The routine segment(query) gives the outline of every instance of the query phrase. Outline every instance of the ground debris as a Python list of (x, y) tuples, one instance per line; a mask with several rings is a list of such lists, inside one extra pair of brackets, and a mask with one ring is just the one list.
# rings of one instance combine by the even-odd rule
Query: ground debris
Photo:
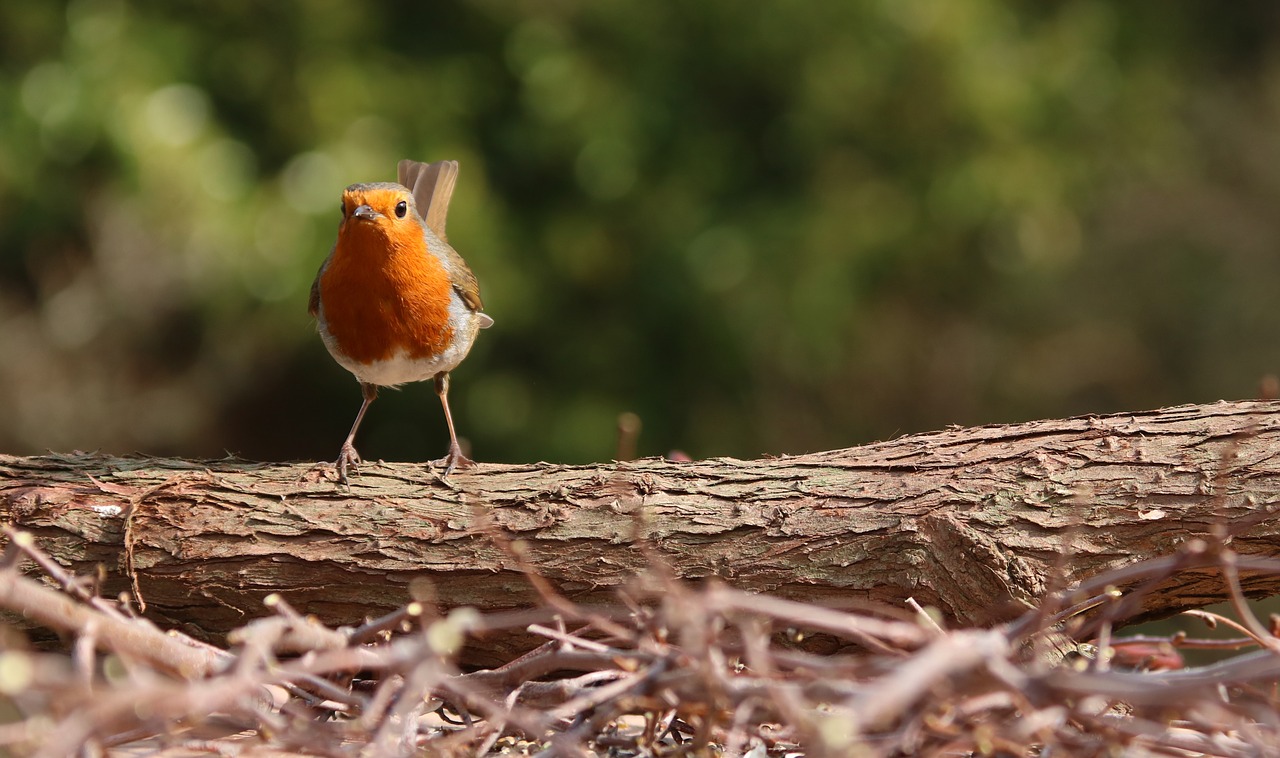
[[(1225, 546), (1191, 540), (1175, 555), (1132, 564), (1048, 595), (1020, 620), (998, 627), (945, 629), (925, 607), (845, 610), (743, 592), (715, 582), (692, 587), (658, 567), (619, 594), (617, 606), (581, 607), (531, 576), (543, 603), (522, 613), (435, 608), (420, 601), (356, 627), (331, 628), (293, 608), (279, 595), (269, 597), (263, 615), (237, 630), (223, 649), (154, 626), (121, 600), (93, 596), (90, 583), (58, 569), (29, 535), (10, 529), (0, 569), (0, 606), (63, 635), (67, 650), (39, 650), (13, 629), (0, 634), (0, 752), (29, 756), (357, 756), (372, 758), (415, 755), (608, 756), (1010, 755), (1087, 754), (1246, 756), (1280, 751), (1280, 639), (1249, 611), (1240, 589), (1240, 574), (1280, 573), (1280, 560), (1235, 554)], [(1197, 611), (1199, 618), (1236, 630), (1233, 641), (1118, 636), (1113, 632), (1142, 607), (1142, 597), (1182, 572), (1218, 568), (1236, 598), (1237, 620)], [(545, 642), (496, 668), (464, 671), (454, 661), (468, 639), (517, 627)], [(1214, 664), (1188, 668), (1178, 651), (1199, 647), (1252, 649)], [(797, 642), (818, 635), (834, 641), (821, 655)]]

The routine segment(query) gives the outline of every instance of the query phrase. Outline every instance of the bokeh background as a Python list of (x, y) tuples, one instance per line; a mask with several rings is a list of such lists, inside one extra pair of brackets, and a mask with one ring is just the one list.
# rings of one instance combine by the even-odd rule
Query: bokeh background
[[(480, 460), (589, 462), (616, 456), (618, 413), (640, 415), (639, 453), (754, 456), (842, 447), (924, 429), (1257, 396), (1280, 362), (1276, 299), (1280, 260), (1280, 4), (1267, 1), (1140, 3), (973, 0), (849, 2), (576, 0), (395, 2), (0, 2), (0, 451), (78, 450), (275, 459), (332, 459), (360, 402), (356, 383), (327, 356), (305, 311), (309, 285), (336, 232), (340, 189), (355, 181), (391, 180), (399, 157), (460, 160), (463, 172), (450, 216), (450, 238), (477, 272), (494, 326), (454, 375), (453, 401), (460, 428)], [(429, 385), (383, 393), (366, 422), (359, 448), (369, 457), (417, 461), (444, 453), (447, 433)]]

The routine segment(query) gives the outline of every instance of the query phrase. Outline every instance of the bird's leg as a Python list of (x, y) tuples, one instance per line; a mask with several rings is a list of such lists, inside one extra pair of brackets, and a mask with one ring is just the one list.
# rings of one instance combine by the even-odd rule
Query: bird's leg
[(354, 442), (358, 429), (369, 406), (377, 398), (377, 385), (361, 382), (363, 401), (352, 427), (342, 446), (337, 460), (335, 464), (338, 470), (340, 481), (344, 484), (349, 484), (347, 471), (349, 465), (357, 465), (361, 463), (361, 459), (354, 446)]
[(442, 405), (450, 436), (450, 445), (448, 453), (444, 458), (434, 461), (432, 465), (444, 467), (443, 477), (447, 477), (456, 467), (467, 468), (474, 465), (473, 461), (464, 454), (458, 442), (448, 402), (449, 376), (448, 372), (441, 372), (434, 377), (434, 386)]

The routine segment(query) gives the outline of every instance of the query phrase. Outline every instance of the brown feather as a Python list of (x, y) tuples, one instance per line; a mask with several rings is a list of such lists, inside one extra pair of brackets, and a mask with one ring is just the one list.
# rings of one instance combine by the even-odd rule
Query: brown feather
[(320, 297), (321, 279), (327, 266), (332, 257), (332, 251), (330, 255), (322, 263), (315, 279), (311, 287), (308, 305), (308, 313), (314, 318), (318, 318), (320, 305)]
[(446, 225), (448, 210), (459, 172), (459, 165), (457, 161), (441, 161), (430, 164), (404, 159), (398, 163), (398, 182), (413, 192), (415, 203), (420, 214), (431, 229), (440, 239), (447, 242)]

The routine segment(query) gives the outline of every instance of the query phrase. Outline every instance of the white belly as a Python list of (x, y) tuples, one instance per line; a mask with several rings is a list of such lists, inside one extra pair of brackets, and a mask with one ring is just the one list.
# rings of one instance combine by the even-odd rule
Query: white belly
[(430, 379), (439, 373), (450, 371), (458, 365), (466, 355), (472, 345), (468, 341), (464, 346), (456, 338), (452, 345), (440, 355), (430, 358), (411, 358), (403, 350), (389, 358), (368, 364), (360, 364), (335, 355), (339, 363), (348, 370), (361, 382), (387, 387)]

